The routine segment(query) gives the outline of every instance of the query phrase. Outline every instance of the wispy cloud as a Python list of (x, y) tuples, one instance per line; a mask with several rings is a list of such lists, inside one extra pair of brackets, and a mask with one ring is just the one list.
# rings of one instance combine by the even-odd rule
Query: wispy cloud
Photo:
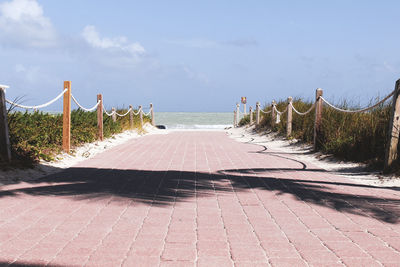
[(36, 0), (13, 0), (11, 1), (0, 3), (0, 44), (5, 45), (24, 47), (50, 47), (55, 45), (57, 41), (56, 32), (49, 18), (44, 16), (43, 9)]
[(182, 69), (189, 79), (193, 80), (198, 81), (205, 84), (209, 84), (209, 80), (207, 76), (203, 73), (192, 70), (191, 68), (183, 64)]
[(199, 38), (196, 38), (192, 39), (177, 39), (164, 41), (167, 43), (186, 47), (197, 48), (214, 48), (228, 46), (240, 47), (258, 46), (258, 42), (256, 40), (250, 39), (237, 39), (225, 41), (217, 41)]
[(173, 40), (169, 40), (165, 41), (167, 43), (182, 46), (194, 48), (208, 48), (215, 47), (219, 46), (219, 43), (211, 40), (203, 39), (177, 39)]
[(398, 73), (399, 71), (399, 69), (388, 62), (386, 61), (384, 61), (383, 64), (384, 69), (385, 69), (390, 72), (393, 73)]
[(388, 73), (397, 73), (400, 71), (399, 64), (385, 60), (382, 61), (374, 57), (369, 56), (365, 56), (357, 54), (356, 54), (354, 58), (359, 65), (360, 66), (371, 71), (377, 72), (378, 71), (382, 71)]
[(258, 46), (259, 44), (256, 40), (250, 39), (234, 39), (236, 40), (232, 40), (224, 42), (224, 44), (239, 47), (245, 47), (254, 46)]
[(141, 44), (137, 42), (129, 43), (127, 38), (124, 36), (115, 37), (115, 38), (100, 37), (100, 35), (94, 26), (89, 25), (84, 28), (82, 32), (82, 36), (84, 39), (91, 47), (110, 51), (114, 51), (118, 52), (118, 51), (127, 53), (134, 57), (142, 55), (146, 52), (144, 48)]
[(39, 80), (40, 80), (41, 76), (42, 76), (40, 67), (38, 66), (30, 66), (28, 67), (22, 64), (16, 64), (14, 69), (16, 73), (25, 79), (29, 82), (35, 82)]

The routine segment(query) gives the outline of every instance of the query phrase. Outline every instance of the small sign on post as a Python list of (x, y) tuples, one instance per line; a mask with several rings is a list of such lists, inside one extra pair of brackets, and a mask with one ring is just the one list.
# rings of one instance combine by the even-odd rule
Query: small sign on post
[(245, 97), (241, 97), (241, 104), (242, 102), (244, 109), (243, 107), (244, 110), (243, 112), (246, 116), (247, 112), (246, 106), (247, 102), (247, 98)]

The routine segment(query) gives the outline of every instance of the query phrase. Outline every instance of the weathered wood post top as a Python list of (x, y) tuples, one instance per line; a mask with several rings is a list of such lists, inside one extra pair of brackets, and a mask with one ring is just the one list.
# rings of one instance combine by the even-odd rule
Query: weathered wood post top
[(290, 96), (289, 96), (287, 101), (288, 105), (287, 114), (287, 127), (286, 136), (289, 137), (291, 136), (292, 130), (292, 106), (293, 98)]
[(271, 104), (271, 126), (274, 126), (277, 122), (277, 115), (275, 110), (276, 106), (276, 102), (274, 99)]
[(154, 110), (153, 105), (154, 104), (150, 103), (151, 115), (151, 123), (154, 127), (155, 125), (155, 121)]
[(64, 89), (68, 90), (64, 93), (63, 102), (63, 128), (62, 147), (64, 152), (68, 153), (70, 152), (71, 134), (71, 81), (64, 81), (63, 89)]
[(257, 102), (256, 105), (256, 125), (259, 125), (260, 121), (260, 102)]
[(143, 127), (143, 112), (142, 105), (140, 105), (139, 108), (139, 114), (141, 127)]
[(98, 139), (101, 141), (103, 141), (104, 137), (103, 132), (103, 101), (102, 94), (98, 94), (97, 96), (97, 100), (99, 104), (97, 108), (97, 116), (98, 134)]
[(315, 151), (319, 149), (322, 145), (320, 141), (322, 124), (322, 120), (323, 104), (321, 97), (323, 96), (323, 91), (321, 88), (317, 88), (316, 91), (315, 113), (314, 132), (314, 138), (313, 142)]
[(395, 82), (395, 91), (392, 100), (392, 108), (390, 118), (390, 122), (388, 136), (388, 142), (385, 154), (384, 172), (386, 173), (390, 171), (393, 165), (398, 159), (398, 145), (400, 133), (400, 79)]
[(250, 125), (254, 124), (253, 123), (253, 109), (250, 105), (249, 112), (249, 116), (250, 120), (248, 121), (250, 121)]
[(6, 90), (10, 87), (5, 85), (0, 85), (0, 160), (3, 160), (9, 162), (11, 161), (11, 147), (9, 137), (8, 121), (7, 114), (5, 95)]

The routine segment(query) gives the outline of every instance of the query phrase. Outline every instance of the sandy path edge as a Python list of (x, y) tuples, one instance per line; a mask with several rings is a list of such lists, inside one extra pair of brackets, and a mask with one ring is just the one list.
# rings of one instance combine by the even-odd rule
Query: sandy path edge
[(287, 153), (289, 153), (292, 158), (312, 164), (337, 175), (344, 176), (358, 183), (382, 187), (400, 187), (400, 178), (393, 175), (383, 175), (378, 172), (369, 171), (365, 165), (360, 163), (347, 162), (341, 161), (330, 156), (319, 153), (312, 152), (312, 146), (302, 145), (275, 135), (277, 134), (271, 133), (259, 134), (254, 131), (254, 126), (249, 127), (245, 127), (231, 128), (226, 131), (230, 137), (240, 142), (263, 145), (272, 150)]
[(80, 162), (88, 159), (111, 148), (124, 143), (134, 138), (139, 138), (146, 135), (153, 134), (165, 134), (169, 131), (160, 130), (148, 123), (144, 124), (144, 133), (139, 133), (135, 130), (128, 130), (101, 141), (97, 141), (92, 143), (88, 143), (74, 149), (72, 154), (63, 153), (56, 156), (57, 160), (52, 162), (40, 161), (33, 169), (15, 169), (7, 171), (0, 171), (0, 186), (20, 182), (31, 181), (50, 174), (59, 172)]

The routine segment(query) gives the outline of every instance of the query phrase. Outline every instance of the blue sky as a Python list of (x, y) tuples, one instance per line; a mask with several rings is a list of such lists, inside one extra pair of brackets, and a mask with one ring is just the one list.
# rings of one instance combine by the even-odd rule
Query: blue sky
[[(106, 107), (135, 105), (153, 103), (157, 111), (232, 111), (241, 96), (247, 96), (249, 104), (253, 106), (256, 101), (263, 103), (276, 99), (285, 99), (289, 96), (312, 99), (318, 87), (324, 88), (325, 97), (335, 102), (348, 97), (355, 103), (363, 105), (376, 96), (382, 96), (391, 91), (400, 75), (399, 39), (400, 25), (398, 17), (400, 1), (207, 1), (129, 1), (73, 0), (65, 1), (43, 0), (9, 0), (0, 2), (0, 84), (8, 84), (7, 98), (12, 99), (23, 96), (23, 104), (42, 104), (62, 91), (63, 80), (72, 80), (72, 93), (84, 105), (88, 107), (96, 103), (96, 93), (102, 93)], [(48, 109), (52, 110), (62, 110), (59, 102)]]

